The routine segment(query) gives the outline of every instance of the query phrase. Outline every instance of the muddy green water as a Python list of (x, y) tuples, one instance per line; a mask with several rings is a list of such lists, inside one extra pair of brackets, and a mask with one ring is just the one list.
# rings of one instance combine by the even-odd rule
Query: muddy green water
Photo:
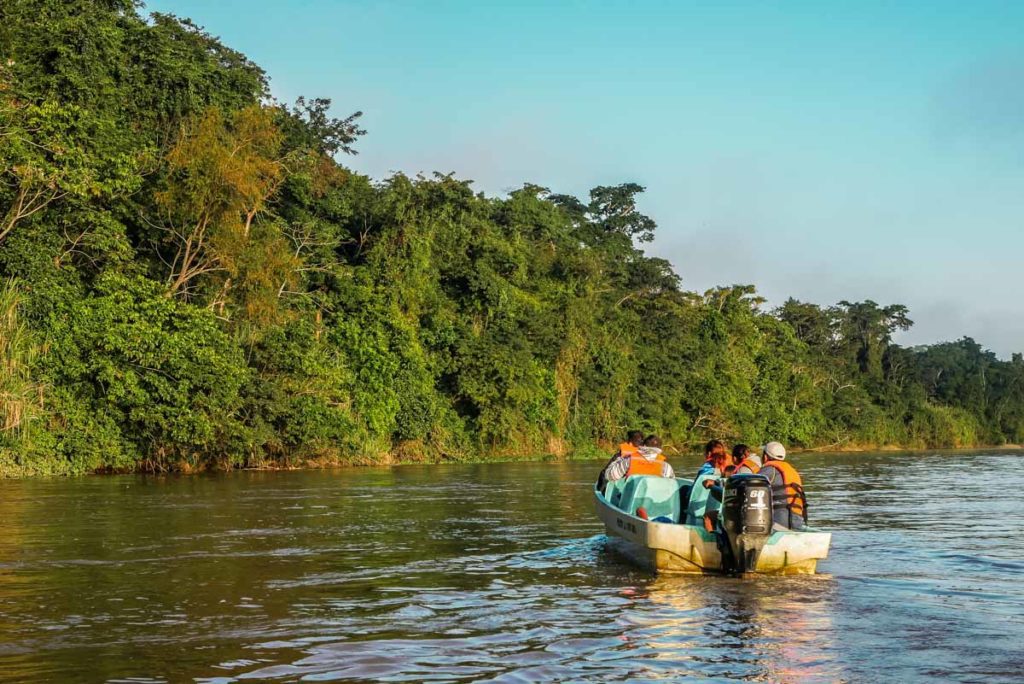
[[(834, 531), (832, 554), (814, 577), (745, 579), (658, 577), (633, 568), (606, 550), (589, 489), (599, 463), (480, 465), (184, 477), (100, 477), (0, 482), (0, 681), (118, 682), (351, 681), (615, 681), (676, 680), (1000, 682), (1024, 680), (1024, 459), (1017, 453), (922, 455), (875, 454), (794, 456), (807, 484), (813, 524)], [(675, 462), (680, 473), (693, 471), (696, 462)]]

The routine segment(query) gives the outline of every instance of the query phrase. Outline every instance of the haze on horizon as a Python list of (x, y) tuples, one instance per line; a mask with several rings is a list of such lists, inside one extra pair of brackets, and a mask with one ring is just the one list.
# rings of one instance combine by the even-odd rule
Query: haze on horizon
[(688, 289), (752, 282), (773, 306), (790, 297), (822, 304), (864, 299), (908, 305), (915, 325), (899, 342), (920, 345), (970, 336), (1005, 358), (1024, 349), (1024, 305), (1017, 296), (1024, 242), (1024, 89), (1023, 4), (1007, 2), (787, 3), (784, 8), (761, 3), (583, 2), (516, 2), (499, 8), (465, 1), (359, 3), (324, 0), (279, 3), (262, 0), (152, 0), (145, 8), (190, 18), (267, 69), (275, 96), (288, 102), (299, 95), (331, 97), (336, 116), (362, 109), (367, 134), (344, 164), (378, 179), (394, 172), (453, 172), (487, 193), (502, 193), (530, 182), (583, 197), (592, 186), (633, 181), (648, 187), (641, 208), (660, 224), (651, 252), (672, 261)]

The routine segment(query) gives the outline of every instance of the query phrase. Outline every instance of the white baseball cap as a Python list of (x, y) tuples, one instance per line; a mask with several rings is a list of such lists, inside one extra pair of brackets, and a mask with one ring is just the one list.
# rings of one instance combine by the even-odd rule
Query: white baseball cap
[(779, 442), (773, 441), (761, 446), (761, 448), (764, 455), (778, 460), (785, 460), (786, 456), (786, 448)]

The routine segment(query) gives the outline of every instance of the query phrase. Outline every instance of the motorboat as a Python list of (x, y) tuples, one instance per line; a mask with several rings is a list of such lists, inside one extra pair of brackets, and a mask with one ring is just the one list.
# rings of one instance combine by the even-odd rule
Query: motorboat
[(718, 526), (711, 532), (704, 525), (686, 524), (686, 507), (692, 482), (688, 480), (647, 475), (635, 475), (607, 483), (603, 491), (594, 489), (598, 515), (604, 524), (614, 549), (634, 562), (658, 572), (684, 573), (769, 574), (814, 574), (818, 561), (827, 557), (832, 534), (805, 527), (799, 530), (782, 529), (772, 521), (771, 486), (765, 477), (758, 475), (736, 475), (725, 480)]

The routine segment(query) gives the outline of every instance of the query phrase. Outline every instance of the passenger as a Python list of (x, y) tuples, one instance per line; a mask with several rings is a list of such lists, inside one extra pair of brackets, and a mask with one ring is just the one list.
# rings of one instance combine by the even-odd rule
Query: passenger
[(614, 481), (634, 475), (654, 475), (669, 478), (675, 478), (674, 471), (662, 453), (661, 442), (657, 436), (651, 435), (644, 441), (643, 446), (638, 447), (636, 452), (618, 456), (606, 467), (603, 474), (606, 482)]
[(618, 458), (636, 453), (639, 453), (638, 448), (642, 446), (644, 442), (644, 436), (642, 432), (637, 430), (627, 432), (627, 441), (620, 444), (618, 450), (605, 465), (600, 472), (597, 484), (597, 489), (603, 492), (608, 481), (606, 477), (606, 473), (608, 469)]
[(734, 474), (757, 474), (762, 466), (761, 458), (757, 455), (745, 444), (737, 444), (732, 451), (733, 459), (736, 464), (736, 468)]
[(654, 435), (650, 435), (644, 441), (644, 445), (638, 449), (640, 454), (647, 458), (654, 458), (661, 461), (664, 465), (662, 475), (664, 477), (671, 478), (675, 478), (674, 470), (667, 461), (664, 455), (660, 438)]
[(714, 529), (714, 524), (721, 505), (720, 496), (716, 498), (711, 495), (711, 488), (718, 486), (725, 469), (730, 459), (722, 443), (718, 442), (719, 448), (713, 450), (712, 458), (703, 466), (691, 486), (685, 524), (703, 526), (710, 531)]
[(720, 440), (715, 439), (706, 443), (704, 451), (705, 461), (698, 471), (697, 476), (710, 473), (714, 471), (714, 467), (712, 463), (720, 454), (725, 459), (725, 464), (728, 465), (728, 458), (725, 446)]
[(633, 430), (628, 433), (627, 437), (627, 441), (620, 444), (618, 452), (615, 456), (623, 456), (632, 454), (638, 452), (639, 447), (643, 446), (644, 442), (644, 436), (642, 432), (637, 430)]
[(764, 463), (758, 473), (767, 478), (772, 487), (773, 515), (774, 526), (791, 529), (802, 529), (806, 524), (806, 499), (800, 475), (792, 465), (786, 462), (786, 450), (781, 443), (772, 441), (762, 447)]

